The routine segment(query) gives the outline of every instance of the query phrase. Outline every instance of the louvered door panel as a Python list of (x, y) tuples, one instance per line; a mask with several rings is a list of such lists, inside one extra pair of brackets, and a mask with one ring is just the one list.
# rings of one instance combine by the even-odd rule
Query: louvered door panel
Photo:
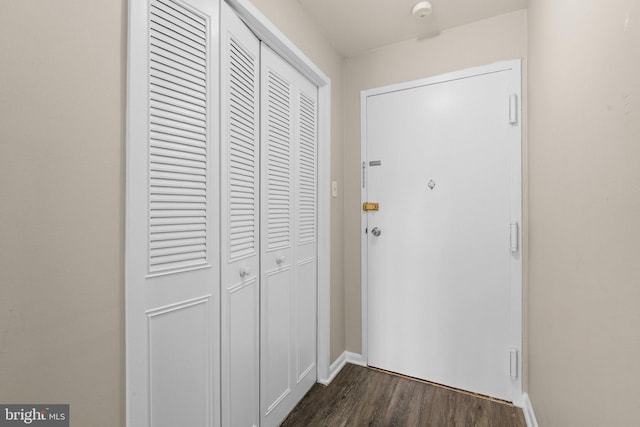
[(220, 425), (220, 397), (219, 282), (219, 186), (219, 36), (218, 31), (219, 3), (208, 0), (137, 0), (129, 2), (127, 117), (126, 295), (127, 426), (173, 427), (178, 425), (215, 427)]
[(221, 197), (225, 202), (222, 213), (222, 243), (223, 248), (221, 317), (222, 361), (222, 421), (225, 426), (253, 427), (259, 425), (259, 317), (260, 309), (259, 268), (259, 198), (260, 194), (259, 157), (259, 41), (234, 13), (227, 4), (222, 2), (222, 70), (223, 74), (222, 91), (222, 180)]
[(199, 267), (207, 264), (208, 256), (208, 150), (207, 137), (208, 133), (207, 64), (207, 19), (181, 3), (169, 0), (155, 0), (150, 3), (150, 20), (149, 73), (150, 77), (149, 122), (149, 272), (154, 273)]
[(297, 245), (316, 241), (317, 193), (317, 160), (316, 99), (300, 91), (298, 99), (297, 120), (298, 125), (297, 170), (296, 180), (297, 184)]
[(293, 74), (291, 67), (263, 44), (261, 51), (261, 172), (263, 187), (261, 209), (261, 355), (260, 359), (261, 377), (261, 426), (277, 426), (289, 410), (289, 403), (295, 384), (293, 365), (294, 335), (292, 335), (294, 302), (292, 298), (294, 289), (293, 252), (293, 222), (294, 216), (293, 157), (295, 131)]
[(295, 353), (295, 376), (300, 384), (309, 383), (310, 378), (315, 378), (316, 358), (316, 334), (317, 242), (317, 88), (300, 75), (297, 81), (297, 95), (295, 99), (296, 128), (295, 173), (295, 187), (296, 191), (295, 216), (295, 283), (294, 297), (296, 309), (294, 313)]
[(289, 246), (291, 242), (291, 211), (292, 205), (291, 164), (293, 123), (292, 110), (292, 93), (291, 84), (274, 70), (267, 67), (267, 74), (264, 91), (266, 98), (266, 108), (265, 115), (266, 137), (265, 144), (267, 160), (266, 164), (267, 230), (267, 239), (266, 243), (269, 250), (281, 248)]
[(256, 92), (258, 83), (256, 77), (257, 57), (251, 53), (232, 36), (230, 36), (228, 50), (229, 71), (227, 84), (229, 85), (229, 123), (229, 200), (229, 250), (230, 260), (257, 253), (257, 182), (258, 178), (257, 161), (258, 156), (256, 139), (258, 134), (256, 115), (256, 108), (258, 101)]
[(316, 200), (317, 186), (316, 173), (317, 127), (316, 123), (317, 89), (289, 64), (263, 44), (261, 54), (262, 134), (261, 173), (263, 185), (268, 187), (262, 191), (261, 255), (261, 426), (268, 427), (278, 425), (315, 382), (316, 340)]

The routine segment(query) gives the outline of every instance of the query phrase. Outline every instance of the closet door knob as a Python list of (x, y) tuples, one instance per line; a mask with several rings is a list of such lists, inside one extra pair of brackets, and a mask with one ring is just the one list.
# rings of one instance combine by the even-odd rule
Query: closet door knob
[(240, 267), (239, 272), (240, 277), (244, 278), (245, 277), (249, 276), (251, 273), (251, 271), (249, 267), (243, 266), (244, 267)]
[(276, 263), (279, 265), (281, 265), (285, 263), (286, 259), (284, 255), (280, 255), (276, 257)]

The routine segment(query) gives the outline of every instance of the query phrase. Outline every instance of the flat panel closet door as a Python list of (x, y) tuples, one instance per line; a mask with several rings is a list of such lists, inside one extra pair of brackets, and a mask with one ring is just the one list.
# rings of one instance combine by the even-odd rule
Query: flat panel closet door
[(278, 426), (316, 380), (316, 253), (317, 194), (316, 175), (316, 132), (317, 88), (263, 44), (261, 51), (261, 229), (261, 400), (262, 426)]
[(222, 7), (222, 83), (221, 87), (222, 103), (222, 142), (221, 151), (222, 163), (221, 180), (223, 209), (221, 213), (222, 257), (221, 334), (222, 346), (222, 418), (224, 426), (245, 427), (257, 426), (259, 422), (259, 226), (259, 67), (260, 42), (224, 1)]

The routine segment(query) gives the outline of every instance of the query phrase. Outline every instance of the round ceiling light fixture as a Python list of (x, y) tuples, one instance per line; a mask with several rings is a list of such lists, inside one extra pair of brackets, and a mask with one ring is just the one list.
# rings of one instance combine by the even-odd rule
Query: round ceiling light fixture
[(430, 2), (426, 1), (422, 1), (415, 4), (412, 11), (413, 16), (419, 19), (425, 18), (426, 17), (432, 13), (432, 6)]

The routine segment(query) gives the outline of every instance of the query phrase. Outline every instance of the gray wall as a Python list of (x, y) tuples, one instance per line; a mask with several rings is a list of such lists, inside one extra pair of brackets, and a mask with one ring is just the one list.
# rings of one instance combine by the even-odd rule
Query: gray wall
[(640, 417), (640, 266), (640, 3), (636, 0), (596, 1), (534, 0), (529, 5), (529, 200), (530, 204), (529, 273), (529, 393), (540, 425), (546, 427), (625, 426), (638, 425)]
[(113, 426), (124, 424), (124, 281), (123, 277), (124, 219), (124, 195), (126, 12), (126, 0), (0, 1), (0, 304), (0, 403), (70, 403), (73, 426)]

